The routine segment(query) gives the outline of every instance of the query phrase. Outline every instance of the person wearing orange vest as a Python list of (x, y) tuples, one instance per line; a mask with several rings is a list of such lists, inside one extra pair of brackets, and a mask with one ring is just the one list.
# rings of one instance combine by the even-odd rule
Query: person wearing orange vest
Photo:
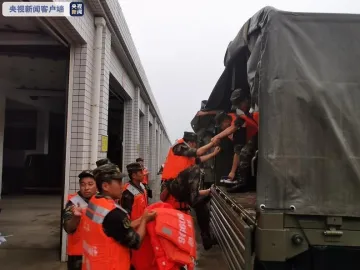
[[(140, 163), (137, 162), (126, 165), (130, 181), (124, 185), (124, 189), (121, 200), (121, 206), (127, 211), (130, 216), (131, 221), (135, 220), (142, 216), (145, 210), (148, 205), (148, 201), (147, 192), (143, 182), (144, 175), (143, 174), (143, 168)], [(145, 253), (141, 246), (138, 250), (133, 250), (131, 254), (131, 262), (133, 269), (139, 269), (139, 264), (143, 258), (147, 255), (145, 250)]]
[[(220, 126), (222, 126), (222, 132), (212, 138), (212, 140), (217, 141), (230, 135), (233, 134), (235, 148), (234, 149), (235, 152), (232, 169), (228, 176), (232, 181), (234, 178), (236, 169), (239, 166), (240, 179), (236, 185), (227, 191), (231, 193), (242, 192), (255, 188), (255, 183), (250, 183), (249, 179), (251, 174), (251, 160), (254, 156), (258, 146), (257, 140), (258, 136), (258, 124), (259, 116), (258, 112), (253, 113), (249, 113), (250, 105), (250, 94), (248, 91), (241, 89), (237, 89), (232, 92), (230, 100), (231, 100), (232, 104), (236, 108), (236, 113), (237, 117), (233, 124), (229, 126), (227, 118), (220, 119)], [(241, 139), (234, 139), (239, 137)]]
[(130, 221), (127, 211), (114, 201), (121, 200), (123, 191), (122, 178), (125, 176), (115, 164), (107, 163), (96, 168), (93, 172), (96, 183), (99, 193), (91, 198), (84, 216), (83, 227), (83, 259), (82, 270), (129, 270), (131, 265), (130, 262), (130, 249), (139, 249), (146, 233), (146, 224), (156, 218), (156, 212), (152, 211), (145, 211), (141, 217), (134, 221)]
[(145, 187), (147, 192), (148, 198), (152, 198), (152, 191), (149, 187), (149, 174), (150, 174), (148, 170), (144, 165), (144, 159), (142, 158), (137, 158), (136, 161), (137, 162), (141, 164), (143, 171), (143, 176), (144, 174), (143, 180), (142, 182)]
[(68, 255), (67, 268), (69, 270), (80, 270), (82, 262), (82, 234), (83, 236), (82, 227), (83, 215), (88, 204), (89, 199), (96, 194), (97, 190), (95, 181), (91, 170), (85, 170), (78, 175), (79, 179), (80, 190), (76, 193), (69, 195), (64, 212), (63, 217), (63, 222), (64, 230), (68, 233), (67, 254)]
[(190, 132), (184, 132), (183, 138), (177, 141), (175, 145), (170, 148), (165, 163), (162, 175), (162, 183), (160, 199), (164, 202), (170, 203), (177, 209), (188, 213), (190, 207), (194, 208), (200, 229), (204, 247), (206, 250), (212, 248), (212, 242), (209, 225), (209, 212), (207, 207), (207, 203), (210, 198), (210, 189), (206, 190), (199, 190), (200, 174), (200, 169), (199, 164), (208, 160), (216, 156), (221, 149), (217, 146), (211, 154), (203, 155), (213, 147), (217, 145), (216, 140), (198, 149), (196, 148), (197, 142), (197, 134)]

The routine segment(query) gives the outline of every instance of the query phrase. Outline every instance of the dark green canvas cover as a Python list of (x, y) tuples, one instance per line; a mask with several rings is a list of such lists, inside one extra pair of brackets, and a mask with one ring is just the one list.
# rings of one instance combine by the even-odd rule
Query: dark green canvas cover
[[(257, 205), (263, 204), (271, 208), (289, 208), (292, 204), (296, 209), (295, 214), (355, 216), (360, 217), (360, 78), (359, 74), (360, 58), (360, 15), (295, 13), (279, 11), (268, 7), (258, 12), (243, 27), (235, 39), (229, 44), (224, 60), (225, 70), (210, 96), (205, 108), (207, 110), (219, 109), (230, 110), (230, 105), (227, 99), (234, 85), (248, 88), (252, 95), (253, 104), (259, 105), (260, 118)], [(235, 65), (237, 82), (229, 82)]]

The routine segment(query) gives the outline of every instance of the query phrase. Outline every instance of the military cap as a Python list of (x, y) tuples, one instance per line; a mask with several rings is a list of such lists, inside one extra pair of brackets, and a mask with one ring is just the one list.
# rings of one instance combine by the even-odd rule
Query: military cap
[(86, 178), (84, 177), (89, 177), (94, 178), (94, 176), (92, 170), (85, 170), (83, 171), (78, 175), (79, 179)]
[(196, 142), (197, 140), (197, 134), (193, 132), (186, 132), (185, 130), (183, 137), (184, 140), (189, 141)]
[(131, 163), (126, 166), (128, 173), (136, 172), (138, 171), (142, 171), (143, 169), (140, 163), (136, 162), (132, 163)]
[(231, 93), (230, 102), (234, 105), (242, 101), (245, 101), (246, 99), (250, 99), (250, 95), (249, 91), (244, 90), (240, 88), (236, 89)]
[(109, 159), (107, 158), (103, 158), (105, 159), (101, 159), (97, 161), (96, 162), (97, 167), (99, 167), (103, 165), (111, 163)]
[(139, 158), (136, 159), (136, 162), (143, 162), (144, 160), (144, 159), (139, 157)]
[(126, 174), (122, 173), (117, 165), (111, 163), (107, 163), (107, 164), (102, 165), (94, 169), (93, 174), (97, 182), (98, 181), (106, 181), (114, 179), (115, 180), (120, 180), (124, 177), (127, 176)]

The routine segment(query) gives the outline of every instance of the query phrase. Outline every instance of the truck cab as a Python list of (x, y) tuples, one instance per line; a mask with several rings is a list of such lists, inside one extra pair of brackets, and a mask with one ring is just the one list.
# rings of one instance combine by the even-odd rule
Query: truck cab
[[(211, 216), (211, 226), (226, 259), (229, 269), (236, 270), (348, 270), (357, 269), (360, 264), (360, 80), (358, 68), (360, 61), (360, 15), (346, 14), (323, 14), (283, 12), (267, 6), (248, 20), (228, 47), (224, 59), (225, 68), (202, 110), (231, 112), (230, 95), (237, 88), (247, 89), (251, 95), (252, 107), (259, 112), (258, 150), (252, 159), (252, 174), (257, 188), (255, 192), (229, 194), (219, 180), (229, 172), (233, 153), (230, 143), (225, 138), (221, 143), (222, 151), (211, 164), (206, 164), (204, 183), (208, 186), (212, 185)], [(214, 123), (214, 115), (203, 117), (195, 116), (191, 123), (194, 130), (200, 137), (200, 143), (207, 143), (218, 131)]]

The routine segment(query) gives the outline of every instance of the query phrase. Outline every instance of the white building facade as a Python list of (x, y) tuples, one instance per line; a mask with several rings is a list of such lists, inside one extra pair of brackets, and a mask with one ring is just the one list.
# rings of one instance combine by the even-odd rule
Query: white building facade
[[(124, 100), (123, 149), (123, 170), (126, 164), (134, 162), (137, 157), (143, 157), (151, 173), (152, 186), (156, 187), (160, 185), (159, 178), (156, 174), (170, 145), (170, 141), (154, 97), (144, 71), (120, 6), (117, 0), (89, 0), (84, 2), (85, 9), (83, 17), (51, 17), (43, 18), (54, 30), (62, 40), (70, 46), (69, 81), (67, 92), (66, 136), (64, 202), (69, 194), (79, 190), (77, 174), (82, 170), (95, 167), (95, 161), (108, 155), (102, 146), (108, 135), (108, 117), (110, 77), (119, 85), (122, 93), (118, 93)], [(66, 260), (66, 237), (63, 233), (62, 250), (62, 261)]]

